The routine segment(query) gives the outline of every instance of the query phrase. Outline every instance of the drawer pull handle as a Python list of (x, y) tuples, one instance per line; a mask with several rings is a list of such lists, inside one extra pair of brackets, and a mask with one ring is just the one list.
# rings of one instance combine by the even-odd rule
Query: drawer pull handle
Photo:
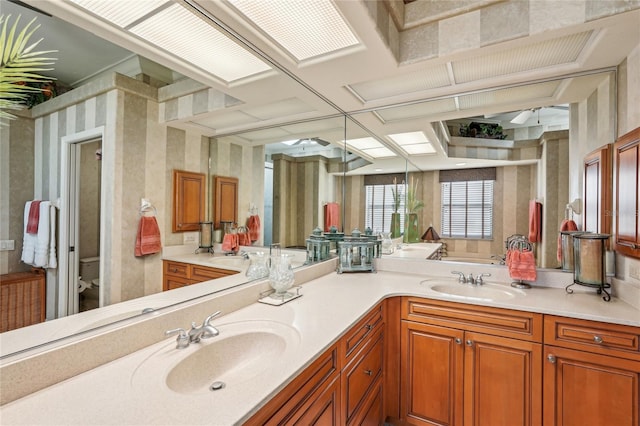
[(462, 339), (460, 338), (455, 338), (455, 343), (459, 345), (462, 344)]
[(366, 324), (364, 328), (370, 331), (371, 329), (372, 331), (373, 326), (370, 324)]
[(556, 362), (556, 357), (554, 355), (550, 354), (547, 357), (548, 361), (553, 364), (557, 363)]
[(597, 344), (601, 344), (603, 343), (603, 339), (599, 336), (595, 335), (593, 339), (595, 341), (593, 342)]
[(363, 371), (365, 372), (364, 373), (369, 376), (371, 376), (373, 372), (372, 371), (372, 370), (367, 369)]
[(474, 346), (473, 345), (473, 341), (471, 340), (466, 340), (466, 345), (470, 347)]
[(175, 267), (173, 270), (174, 273), (177, 273), (178, 271), (177, 267), (176, 269)]

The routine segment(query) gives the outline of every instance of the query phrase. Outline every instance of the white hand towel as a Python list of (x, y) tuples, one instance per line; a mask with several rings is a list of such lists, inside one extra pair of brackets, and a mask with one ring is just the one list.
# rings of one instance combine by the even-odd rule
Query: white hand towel
[(50, 223), (50, 202), (46, 201), (40, 202), (40, 215), (38, 225), (38, 232), (36, 237), (35, 250), (34, 266), (39, 267), (47, 267), (49, 254)]
[(29, 213), (31, 204), (31, 200), (25, 203), (24, 218), (23, 241), (21, 260), (25, 263), (30, 265), (34, 265), (35, 249), (36, 235), (30, 234), (26, 231), (29, 218)]
[(57, 268), (56, 241), (56, 227), (57, 223), (56, 218), (56, 207), (52, 205), (50, 207), (50, 236), (49, 241), (48, 264), (48, 268), (55, 269)]

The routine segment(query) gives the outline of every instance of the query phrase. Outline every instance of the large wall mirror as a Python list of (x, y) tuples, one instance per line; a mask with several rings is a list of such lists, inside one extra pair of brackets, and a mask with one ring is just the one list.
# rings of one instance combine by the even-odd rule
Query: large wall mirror
[[(9, 181), (4, 180), (2, 214), (10, 218), (5, 228), (7, 239), (21, 240), (24, 203), (32, 199), (58, 199), (64, 181), (60, 169), (64, 150), (77, 143), (87, 149), (77, 155), (96, 166), (95, 151), (101, 149), (100, 170), (90, 169), (91, 177), (100, 176), (99, 235), (93, 239), (94, 252), (79, 254), (72, 266), (48, 272), (48, 323), (73, 311), (59, 294), (75, 290), (68, 285), (81, 257), (100, 257), (101, 292), (97, 313), (119, 303), (138, 304), (124, 316), (138, 315), (153, 299), (159, 307), (200, 296), (178, 288), (169, 299), (161, 294), (162, 257), (134, 258), (133, 249), (141, 198), (149, 199), (156, 209), (166, 248), (198, 242), (195, 233), (171, 233), (171, 170), (182, 169), (215, 175), (239, 178), (238, 212), (245, 213), (257, 205), (267, 224), (259, 245), (277, 244), (294, 249), (301, 246), (316, 226), (324, 227), (324, 206), (338, 204), (340, 230), (367, 229), (365, 175), (401, 174), (416, 184), (416, 195), (424, 204), (417, 217), (420, 235), (431, 225), (442, 234), (442, 171), (495, 168), (494, 207), (490, 238), (442, 238), (451, 259), (468, 260), (502, 255), (506, 236), (528, 231), (528, 202), (537, 199), (544, 203), (544, 244), (537, 251), (539, 267), (556, 268), (555, 239), (567, 204), (581, 193), (581, 182), (568, 180), (585, 154), (615, 139), (615, 67), (594, 59), (586, 67), (569, 58), (552, 72), (513, 72), (509, 79), (492, 76), (464, 83), (422, 88), (420, 61), (404, 65), (404, 75), (382, 78), (397, 69), (398, 58), (377, 37), (376, 21), (360, 19), (373, 2), (337, 2), (337, 8), (359, 35), (358, 43), (320, 61), (296, 61), (268, 40), (268, 34), (254, 30), (228, 2), (168, 2), (152, 13), (184, 7), (213, 29), (223, 23), (239, 39), (248, 64), (255, 67), (248, 75), (216, 74), (205, 66), (194, 66), (146, 40), (129, 25), (118, 29), (72, 2), (26, 1), (35, 11), (6, 0), (0, 0), (3, 12), (37, 17), (45, 30), (52, 25), (61, 37), (46, 32), (44, 48), (59, 50), (59, 71), (70, 68), (74, 73), (95, 62), (96, 68), (84, 75), (60, 75), (59, 80), (74, 89), (37, 106), (12, 123), (2, 135), (2, 164), (10, 169)], [(0, 253), (1, 273), (23, 269), (18, 251)], [(123, 316), (82, 321), (82, 314), (74, 314), (83, 325), (65, 334), (104, 325)], [(504, 137), (477, 138), (478, 130), (500, 127)], [(629, 26), (629, 18), (611, 30), (612, 37)], [(579, 40), (596, 44), (605, 39), (586, 35)], [(595, 44), (588, 52), (596, 58), (603, 47)], [(369, 76), (358, 76), (362, 66), (368, 68)], [(97, 55), (79, 56), (83, 48)], [(42, 334), (35, 325), (29, 334)], [(46, 338), (60, 338), (56, 331)], [(19, 340), (21, 331), (10, 332)], [(96, 206), (88, 209), (95, 217)], [(465, 62), (457, 56), (451, 62)]]

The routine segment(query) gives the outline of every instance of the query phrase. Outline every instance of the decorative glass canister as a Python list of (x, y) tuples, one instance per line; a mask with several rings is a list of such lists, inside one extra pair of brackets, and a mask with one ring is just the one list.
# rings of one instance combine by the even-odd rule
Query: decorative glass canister
[(561, 267), (563, 271), (568, 272), (574, 271), (574, 237), (577, 235), (584, 234), (586, 231), (561, 231), (560, 234), (561, 258)]
[(565, 288), (568, 293), (574, 292), (569, 288), (575, 284), (588, 287), (596, 288), (598, 295), (604, 293), (603, 300), (610, 301), (610, 294), (605, 290), (611, 287), (606, 281), (606, 243), (610, 236), (606, 234), (582, 233), (583, 234), (573, 235), (574, 271), (574, 282)]
[(251, 252), (247, 253), (250, 263), (248, 267), (246, 272), (246, 276), (251, 279), (256, 279), (265, 277), (269, 275), (269, 268), (267, 264), (268, 259), (264, 252), (260, 251), (255, 252)]
[(195, 253), (197, 253), (202, 250), (213, 254), (213, 223), (209, 221), (207, 222), (199, 222), (199, 246)]
[(380, 233), (381, 237), (381, 253), (384, 254), (392, 254), (394, 251), (393, 242), (391, 238), (391, 232), (382, 232)]
[(291, 264), (291, 255), (285, 254), (278, 255), (272, 255), (270, 258), (271, 264), (269, 270), (269, 279), (271, 287), (276, 291), (270, 295), (273, 298), (285, 300), (294, 296), (292, 293), (288, 293), (287, 290), (290, 289), (294, 282), (294, 273)]
[(330, 246), (330, 242), (323, 233), (320, 227), (316, 227), (310, 236), (306, 241), (307, 256), (306, 263), (309, 264), (318, 262), (329, 258)]

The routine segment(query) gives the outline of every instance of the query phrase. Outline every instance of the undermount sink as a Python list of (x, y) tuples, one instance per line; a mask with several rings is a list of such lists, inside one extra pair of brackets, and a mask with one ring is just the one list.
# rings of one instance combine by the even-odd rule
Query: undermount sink
[(224, 383), (223, 388), (238, 388), (244, 386), (251, 386), (258, 377), (265, 378), (270, 374), (278, 374), (279, 367), (287, 358), (295, 355), (300, 339), (298, 332), (290, 326), (276, 322), (255, 320), (232, 323), (216, 326), (220, 333), (217, 337), (203, 340), (198, 343), (191, 343), (186, 349), (177, 349), (174, 339), (143, 361), (135, 371), (132, 378), (132, 386), (159, 390), (163, 388), (179, 394), (205, 394), (212, 391), (211, 386), (215, 383)]
[(420, 282), (421, 285), (425, 286), (434, 292), (451, 297), (471, 300), (486, 301), (506, 300), (526, 295), (525, 291), (499, 284), (491, 284), (475, 285), (458, 283), (457, 281), (438, 280), (428, 279)]

